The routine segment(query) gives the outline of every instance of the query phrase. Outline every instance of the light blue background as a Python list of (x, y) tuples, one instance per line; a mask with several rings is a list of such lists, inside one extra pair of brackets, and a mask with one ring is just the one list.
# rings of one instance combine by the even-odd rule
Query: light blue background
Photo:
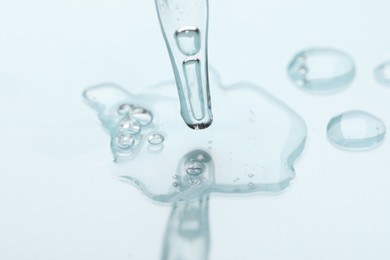
[[(108, 136), (103, 132), (95, 115), (82, 101), (81, 93), (86, 86), (109, 81), (114, 82), (140, 93), (145, 86), (173, 78), (168, 57), (158, 23), (153, 1), (117, 0), (74, 0), (60, 1), (38, 0), (1, 0), (0, 8), (0, 259), (15, 260), (31, 259), (52, 260), (84, 259), (105, 260), (151, 260), (160, 258), (163, 234), (170, 209), (150, 202), (133, 187), (110, 177), (105, 167), (112, 162)], [(226, 83), (245, 80), (264, 86), (270, 93), (286, 102), (306, 120), (309, 132), (307, 148), (296, 166), (297, 176), (288, 191), (280, 196), (253, 196), (240, 198), (212, 197), (210, 208), (212, 243), (211, 259), (279, 260), (312, 259), (318, 260), (341, 259), (345, 260), (390, 259), (389, 243), (390, 239), (390, 162), (390, 145), (387, 139), (378, 149), (369, 152), (351, 153), (338, 150), (327, 141), (325, 131), (327, 123), (332, 116), (351, 109), (365, 110), (383, 119), (390, 129), (390, 89), (379, 85), (373, 79), (372, 70), (381, 62), (390, 59), (389, 13), (390, 2), (385, 0), (358, 1), (340, 0), (264, 0), (210, 0), (211, 13), (209, 51), (210, 64), (218, 70)], [(286, 66), (295, 52), (312, 46), (327, 46), (341, 49), (351, 54), (357, 63), (357, 76), (352, 85), (340, 94), (329, 96), (312, 96), (291, 85), (286, 75)]]

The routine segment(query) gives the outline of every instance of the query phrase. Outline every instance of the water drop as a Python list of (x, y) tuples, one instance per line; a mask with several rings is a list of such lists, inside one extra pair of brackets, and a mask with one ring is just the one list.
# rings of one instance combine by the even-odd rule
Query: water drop
[(375, 69), (374, 74), (377, 81), (381, 84), (386, 86), (390, 86), (390, 61), (389, 61), (380, 65)]
[(129, 133), (121, 133), (117, 138), (117, 144), (119, 148), (124, 149), (128, 149), (134, 146), (135, 142), (135, 140), (131, 134)]
[(200, 36), (200, 32), (198, 28), (194, 26), (183, 26), (178, 29), (175, 33), (176, 42), (179, 49), (183, 54), (188, 56), (192, 56), (198, 53), (200, 49), (201, 45)]
[(149, 125), (153, 120), (153, 114), (149, 111), (148, 110), (141, 107), (133, 107), (129, 112), (129, 117), (137, 121), (140, 125), (145, 126)]
[(191, 162), (191, 161), (187, 163), (185, 167), (186, 169), (186, 173), (192, 176), (196, 176), (202, 174), (204, 170), (204, 165), (200, 162)]
[(350, 111), (332, 118), (328, 125), (327, 130), (328, 138), (333, 144), (342, 149), (355, 151), (364, 150), (368, 150), (377, 147), (384, 139), (386, 131), (386, 128), (382, 120), (366, 112), (360, 111)]
[(353, 59), (347, 54), (339, 50), (324, 48), (313, 48), (311, 49), (307, 49), (296, 54), (288, 66), (288, 73), (290, 78), (295, 84), (303, 89), (313, 93), (329, 93), (336, 92), (346, 87), (351, 82), (355, 75), (355, 67)]
[(138, 122), (132, 119), (126, 118), (122, 120), (119, 123), (118, 128), (119, 126), (119, 131), (124, 132), (130, 132), (136, 134), (140, 132), (141, 131), (141, 127)]
[(176, 182), (175, 182), (171, 185), (176, 188), (177, 187), (180, 185)]
[(165, 139), (165, 138), (162, 134), (154, 133), (156, 134), (151, 134), (148, 138), (148, 142), (152, 145), (159, 145), (163, 143)]
[(254, 176), (254, 174), (249, 174), (248, 176), (249, 178), (253, 178)]

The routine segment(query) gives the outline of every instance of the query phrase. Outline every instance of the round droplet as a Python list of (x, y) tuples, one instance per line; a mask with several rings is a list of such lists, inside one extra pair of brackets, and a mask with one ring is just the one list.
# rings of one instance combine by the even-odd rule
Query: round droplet
[(138, 122), (132, 119), (126, 118), (119, 122), (119, 131), (124, 132), (130, 132), (136, 134), (140, 132), (141, 131), (141, 127)]
[(191, 163), (191, 161), (187, 163), (185, 167), (186, 167), (186, 173), (192, 176), (196, 176), (202, 174), (204, 170), (204, 166), (201, 162), (193, 161)]
[(135, 107), (129, 111), (129, 117), (137, 121), (140, 125), (145, 126), (150, 124), (153, 120), (153, 116), (151, 112), (141, 107)]
[(294, 56), (288, 67), (288, 73), (290, 78), (295, 84), (303, 89), (313, 93), (329, 93), (336, 92), (346, 87), (351, 82), (355, 75), (355, 67), (353, 59), (347, 54), (339, 50), (324, 48), (315, 48), (302, 51)]
[(253, 178), (254, 176), (254, 174), (249, 174), (248, 176), (249, 178)]
[(382, 64), (375, 69), (374, 74), (377, 81), (381, 84), (385, 86), (390, 86), (390, 61), (389, 61)]
[(328, 138), (333, 144), (342, 149), (355, 151), (364, 150), (368, 150), (376, 147), (383, 141), (386, 132), (386, 128), (382, 120), (366, 112), (360, 111), (351, 111), (342, 114), (331, 119), (328, 125), (327, 130)]
[(176, 188), (177, 187), (180, 185), (176, 182), (175, 182), (171, 185)]
[(163, 135), (159, 134), (151, 134), (148, 138), (148, 142), (152, 145), (159, 145), (163, 143), (165, 139)]
[(135, 140), (131, 134), (129, 133), (123, 133), (119, 135), (117, 139), (117, 143), (118, 147), (124, 149), (128, 149), (134, 146), (135, 142)]

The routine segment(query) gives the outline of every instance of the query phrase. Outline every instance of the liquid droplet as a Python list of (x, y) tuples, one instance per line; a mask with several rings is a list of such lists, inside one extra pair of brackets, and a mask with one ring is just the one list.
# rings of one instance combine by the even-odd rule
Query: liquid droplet
[(353, 59), (347, 54), (339, 50), (323, 48), (315, 48), (302, 51), (293, 58), (288, 67), (288, 73), (290, 78), (295, 84), (303, 89), (313, 93), (330, 93), (339, 91), (346, 87), (351, 82), (355, 75), (355, 67)]
[(153, 120), (153, 116), (151, 112), (141, 107), (133, 107), (129, 112), (129, 117), (137, 121), (140, 125), (145, 126), (149, 125)]
[(390, 86), (390, 61), (389, 61), (382, 64), (375, 69), (374, 74), (377, 81), (381, 84), (385, 86)]
[(119, 122), (119, 131), (124, 132), (130, 132), (136, 134), (140, 132), (141, 131), (141, 127), (138, 123), (138, 122), (132, 119), (126, 118)]
[(334, 117), (329, 123), (327, 129), (328, 138), (333, 144), (342, 149), (355, 151), (364, 150), (368, 150), (377, 147), (384, 139), (386, 131), (386, 128), (382, 120), (366, 112), (360, 111), (350, 111)]
[(163, 135), (159, 134), (151, 134), (148, 138), (148, 142), (152, 145), (159, 145), (163, 143), (165, 139), (165, 137)]
[(249, 174), (248, 176), (249, 178), (253, 178), (254, 176), (254, 174)]
[(180, 28), (175, 32), (175, 34), (176, 42), (179, 49), (183, 54), (188, 56), (192, 56), (198, 53), (199, 52), (201, 43), (200, 38), (200, 32), (198, 28), (194, 26), (184, 26)]
[(202, 174), (204, 170), (204, 165), (200, 162), (188, 162), (186, 166), (186, 173), (192, 176), (196, 176)]
[(134, 146), (135, 142), (135, 140), (131, 134), (129, 133), (123, 133), (119, 135), (117, 139), (117, 143), (118, 147), (124, 149), (128, 149)]

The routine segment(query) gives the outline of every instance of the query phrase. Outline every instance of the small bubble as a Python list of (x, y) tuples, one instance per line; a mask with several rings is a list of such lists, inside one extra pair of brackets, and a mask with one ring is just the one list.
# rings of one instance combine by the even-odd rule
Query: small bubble
[(178, 179), (178, 175), (173, 175), (172, 178), (174, 179)]
[(122, 133), (118, 136), (117, 141), (117, 143), (118, 147), (124, 149), (128, 149), (134, 146), (135, 142), (135, 140), (131, 134), (129, 133)]
[(165, 139), (165, 138), (162, 134), (154, 133), (156, 134), (151, 134), (148, 138), (148, 142), (152, 145), (159, 145), (163, 143)]
[(138, 133), (141, 131), (141, 127), (138, 123), (137, 121), (127, 118), (125, 118), (119, 122), (119, 130), (125, 132), (129, 132), (137, 134)]
[(196, 176), (202, 174), (204, 170), (204, 165), (200, 162), (196, 162), (198, 161), (192, 162), (191, 161), (187, 163), (185, 167), (186, 169), (186, 173), (192, 176)]
[(176, 188), (177, 187), (180, 185), (176, 182), (175, 182), (171, 185)]
[(254, 176), (254, 174), (249, 174), (248, 176), (249, 178), (253, 178)]
[(377, 147), (384, 139), (386, 131), (386, 128), (382, 120), (366, 112), (360, 111), (350, 111), (332, 118), (327, 127), (327, 134), (329, 139), (333, 144), (342, 149), (358, 151), (359, 150), (366, 150)]
[(251, 181), (248, 185), (252, 188), (254, 187), (254, 185)]

